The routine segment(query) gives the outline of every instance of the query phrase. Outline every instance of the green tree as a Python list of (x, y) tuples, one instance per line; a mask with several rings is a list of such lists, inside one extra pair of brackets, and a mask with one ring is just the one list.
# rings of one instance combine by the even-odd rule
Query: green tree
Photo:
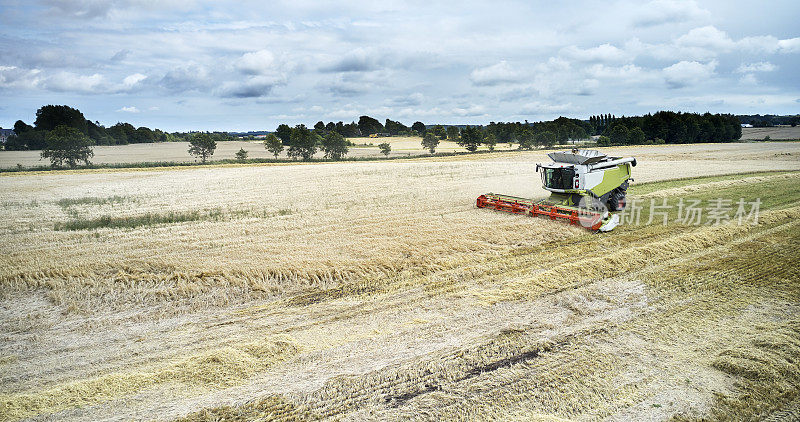
[(391, 151), (391, 146), (389, 143), (385, 143), (385, 142), (378, 145), (379, 148), (381, 153), (388, 157)]
[(359, 117), (358, 127), (361, 132), (362, 136), (368, 136), (372, 134), (384, 132), (384, 126), (377, 120), (368, 116), (364, 115)]
[(27, 144), (23, 141), (19, 135), (9, 135), (4, 145), (4, 150), (8, 151), (17, 150), (24, 150), (28, 149)]
[(393, 121), (387, 118), (384, 125), (386, 131), (392, 135), (398, 135), (403, 132), (408, 132), (409, 128), (403, 124), (398, 121)]
[(324, 157), (336, 160), (341, 160), (348, 151), (348, 143), (342, 135), (334, 131), (330, 131), (322, 140), (322, 149), (325, 153)]
[(626, 144), (629, 135), (629, 131), (624, 125), (620, 124), (614, 124), (611, 128), (608, 135), (613, 145), (622, 145)]
[(325, 125), (323, 121), (319, 121), (314, 125), (314, 129), (318, 134), (322, 135), (324, 134), (326, 129)]
[(575, 125), (571, 127), (570, 132), (570, 138), (574, 141), (586, 139), (588, 137), (587, 132), (584, 128), (576, 125)]
[(411, 127), (412, 130), (417, 132), (420, 136), (423, 136), (426, 132), (426, 126), (422, 122), (418, 121), (414, 123), (413, 123)]
[(46, 138), (46, 146), (41, 153), (41, 158), (49, 158), (53, 167), (62, 167), (65, 163), (71, 168), (77, 167), (78, 162), (83, 161), (87, 166), (89, 163), (89, 158), (93, 157), (92, 143), (91, 139), (79, 130), (75, 128), (65, 125), (59, 125), (47, 133)]
[(242, 162), (243, 162), (247, 159), (248, 153), (247, 151), (242, 148), (240, 148), (240, 150), (235, 153), (235, 157), (237, 161)]
[(26, 132), (34, 129), (33, 128), (33, 127), (27, 124), (23, 121), (21, 120), (17, 120), (14, 125), (13, 129), (16, 135), (21, 135)]
[(456, 126), (449, 126), (446, 128), (447, 138), (448, 139), (452, 141), (457, 141), (460, 135), (460, 131), (458, 127)]
[(291, 140), (292, 130), (288, 125), (284, 124), (280, 124), (277, 128), (275, 132), (276, 136), (281, 139), (283, 145), (290, 145)]
[(483, 142), (487, 145), (490, 151), (494, 151), (495, 147), (497, 143), (497, 137), (493, 134), (495, 133), (489, 133), (485, 138)]
[(277, 160), (278, 155), (283, 151), (284, 147), (282, 141), (274, 134), (268, 134), (264, 142), (265, 147), (269, 152), (273, 154)]
[(106, 130), (108, 135), (115, 139), (117, 145), (125, 145), (133, 141), (132, 140), (136, 129), (129, 123), (117, 123)]
[(555, 145), (556, 141), (556, 134), (550, 131), (545, 131), (536, 134), (534, 138), (534, 143), (537, 145), (541, 145), (549, 148)]
[(429, 132), (424, 135), (421, 143), (424, 148), (429, 150), (430, 154), (434, 154), (436, 148), (440, 142), (439, 138), (432, 133)]
[(216, 141), (207, 133), (200, 132), (193, 134), (189, 141), (190, 147), (188, 151), (190, 155), (200, 157), (202, 164), (206, 162), (208, 157), (212, 156), (216, 148)]
[(446, 130), (442, 125), (436, 125), (432, 127), (430, 131), (441, 140), (447, 139), (447, 135)]
[(289, 156), (294, 159), (301, 157), (305, 161), (310, 160), (317, 151), (316, 146), (317, 137), (308, 130), (305, 125), (300, 124), (291, 130), (290, 146), (288, 152)]
[(519, 130), (517, 136), (519, 144), (519, 148), (522, 149), (531, 150), (535, 146), (534, 139), (534, 132), (529, 126), (525, 126)]
[(155, 141), (155, 133), (150, 129), (146, 127), (139, 127), (128, 136), (128, 143), (151, 143)]
[(629, 131), (627, 143), (633, 145), (645, 144), (646, 138), (644, 131), (640, 127), (636, 127)]
[(88, 128), (87, 121), (83, 114), (78, 110), (65, 105), (46, 105), (37, 110), (34, 124), (37, 130), (43, 130), (48, 131), (53, 130), (58, 126), (63, 125), (78, 129), (81, 133), (88, 134)]
[(598, 138), (597, 142), (597, 146), (609, 146), (611, 145), (611, 141), (609, 137), (602, 135)]
[(460, 140), (458, 143), (460, 146), (465, 147), (468, 151), (472, 152), (476, 151), (482, 139), (482, 131), (476, 126), (471, 126), (467, 125), (462, 131)]

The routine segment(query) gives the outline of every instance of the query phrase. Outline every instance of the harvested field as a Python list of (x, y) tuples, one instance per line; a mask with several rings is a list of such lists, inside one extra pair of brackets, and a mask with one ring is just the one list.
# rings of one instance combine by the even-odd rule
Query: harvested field
[(529, 197), (544, 196), (533, 163), (545, 161), (544, 152), (512, 152), (403, 161), (269, 166), (224, 166), (176, 169), (5, 174), (0, 176), (0, 380), (0, 419), (148, 419), (216, 420), (236, 418), (297, 420), (336, 419), (668, 420), (792, 418), (800, 407), (800, 251), (800, 144), (788, 143), (615, 147), (612, 154), (638, 157), (631, 200), (761, 199), (758, 224), (687, 225), (676, 222), (677, 209), (668, 211), (669, 224), (627, 224), (604, 236), (545, 220), (475, 209), (473, 200), (488, 190)]
[[(90, 161), (96, 164), (142, 163), (149, 162), (195, 162), (200, 160), (188, 155), (189, 142), (170, 142), (168, 143), (154, 143), (113, 146), (94, 146), (94, 156)], [(392, 146), (391, 157), (425, 155), (429, 152), (421, 147), (421, 137), (400, 137), (372, 138), (365, 137), (347, 139), (357, 145), (349, 148), (348, 157), (383, 157), (378, 147), (380, 143), (387, 142)], [(275, 158), (264, 147), (263, 141), (230, 141), (218, 143), (212, 160), (235, 159), (235, 154), (241, 148), (248, 152), (248, 158)], [(0, 168), (11, 168), (20, 165), (25, 167), (46, 166), (49, 162), (40, 158), (40, 151), (0, 151)], [(463, 147), (449, 141), (442, 141), (437, 151), (442, 152), (465, 151)], [(508, 149), (507, 144), (499, 144), (497, 150)], [(278, 158), (288, 159), (285, 149)], [(322, 159), (324, 153), (318, 152), (314, 157)], [(486, 146), (479, 149), (486, 150)]]
[(782, 126), (776, 127), (754, 128), (742, 128), (742, 140), (763, 140), (767, 135), (773, 140), (800, 140), (800, 127)]

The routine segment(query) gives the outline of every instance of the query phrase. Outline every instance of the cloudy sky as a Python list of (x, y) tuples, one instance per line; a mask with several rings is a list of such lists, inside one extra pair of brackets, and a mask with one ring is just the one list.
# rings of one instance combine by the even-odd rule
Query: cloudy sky
[(355, 120), (362, 114), (402, 121), (451, 124), (552, 119), (560, 115), (583, 118), (595, 113), (638, 114), (665, 109), (677, 111), (792, 114), (800, 112), (800, 4), (795, 0), (757, 2), (727, 1), (573, 1), (569, 2), (539, 1), (358, 1), (326, 2), (306, 0), (270, 1), (141, 0), (0, 0), (0, 127), (11, 127), (18, 118), (32, 123), (37, 108), (45, 104), (67, 104), (81, 109), (87, 117), (109, 126), (119, 121), (169, 130), (272, 130), (280, 123)]

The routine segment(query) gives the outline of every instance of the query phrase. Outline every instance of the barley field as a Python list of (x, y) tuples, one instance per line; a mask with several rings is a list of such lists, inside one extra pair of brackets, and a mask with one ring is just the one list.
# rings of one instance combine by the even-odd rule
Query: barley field
[(629, 200), (646, 204), (690, 198), (708, 203), (719, 198), (760, 202), (759, 220), (695, 225), (680, 223), (675, 207), (666, 212), (667, 224), (644, 224), (656, 212), (642, 206), (640, 224), (630, 223), (602, 236), (556, 222), (474, 208), (474, 199), (485, 191), (544, 198), (534, 163), (547, 161), (544, 152), (503, 151), (487, 154), (391, 161), (282, 165), (234, 165), (180, 168), (14, 173), (0, 177), (0, 420), (535, 420), (795, 420), (800, 410), (800, 143), (744, 143), (607, 148), (607, 153), (638, 158)]
[(754, 128), (742, 128), (742, 140), (762, 140), (767, 136), (774, 140), (800, 140), (800, 127), (782, 126), (776, 127)]
[[(96, 164), (126, 164), (152, 162), (196, 162), (200, 160), (188, 154), (189, 142), (159, 143), (134, 144), (115, 146), (97, 146), (93, 148), (94, 154), (90, 161)], [(421, 137), (398, 137), (376, 138), (361, 137), (347, 139), (356, 145), (349, 147), (348, 157), (385, 157), (378, 148), (379, 144), (385, 142), (391, 145), (390, 157), (416, 156), (429, 154), (421, 145)], [(219, 143), (211, 160), (234, 160), (237, 152), (242, 149), (248, 152), (248, 158), (275, 158), (264, 147), (263, 141), (228, 141)], [(39, 150), (30, 151), (0, 151), (0, 168), (47, 166), (49, 161), (41, 159)], [(453, 141), (442, 141), (437, 148), (438, 152), (466, 151)], [(287, 159), (288, 146), (277, 158)], [(498, 144), (497, 150), (509, 149), (508, 144)], [(315, 153), (315, 158), (323, 158), (324, 152)], [(485, 146), (479, 150), (487, 150)]]

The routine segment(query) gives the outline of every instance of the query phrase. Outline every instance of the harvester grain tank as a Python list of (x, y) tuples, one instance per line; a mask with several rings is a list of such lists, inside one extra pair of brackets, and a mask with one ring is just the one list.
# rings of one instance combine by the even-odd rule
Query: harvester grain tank
[(591, 230), (610, 231), (620, 223), (618, 213), (626, 207), (627, 190), (632, 179), (631, 174), (632, 167), (636, 166), (636, 158), (611, 157), (596, 150), (587, 150), (573, 149), (572, 151), (554, 152), (547, 154), (553, 163), (536, 165), (537, 172), (541, 174), (543, 188), (551, 192), (550, 198), (536, 201), (529, 199), (499, 194), (490, 193), (479, 196), (476, 203), (479, 208), (492, 208), (513, 213), (547, 217), (551, 219), (567, 221), (571, 224), (579, 224)]

